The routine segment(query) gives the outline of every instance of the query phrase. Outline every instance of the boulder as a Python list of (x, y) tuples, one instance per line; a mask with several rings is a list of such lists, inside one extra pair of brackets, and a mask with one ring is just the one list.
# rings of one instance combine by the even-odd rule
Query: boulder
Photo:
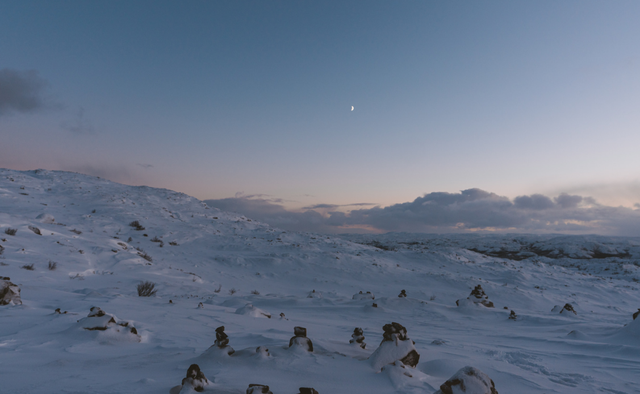
[(403, 298), (407, 297), (406, 290), (403, 289), (398, 296), (398, 297)]
[(517, 313), (516, 315), (515, 311), (511, 310), (508, 319), (513, 320), (517, 320)]
[(366, 343), (364, 341), (365, 338), (363, 334), (363, 329), (358, 327), (356, 327), (352, 335), (352, 339), (348, 342), (352, 344), (356, 344), (359, 346), (363, 349), (367, 348), (366, 347)]
[(227, 354), (230, 355), (234, 353), (234, 352), (233, 348), (228, 345), (229, 344), (229, 340), (228, 335), (224, 332), (225, 328), (224, 326), (221, 326), (215, 329), (216, 335), (216, 339), (213, 346), (215, 346), (221, 349), (225, 349)]
[(375, 299), (375, 296), (369, 291), (365, 292), (359, 291), (359, 293), (353, 295), (352, 299), (355, 300), (371, 300)]
[(405, 365), (415, 368), (419, 361), (420, 356), (416, 349), (412, 340), (407, 337), (407, 329), (399, 323), (393, 322), (383, 326), (383, 339), (380, 345), (369, 358), (373, 367), (376, 372), (380, 372), (384, 366), (399, 361)]
[(314, 388), (304, 387), (300, 387), (299, 390), (299, 394), (320, 394)]
[(434, 394), (498, 394), (493, 381), (488, 376), (478, 369), (470, 366), (466, 366), (455, 373), (453, 376), (440, 386), (440, 389)]
[(639, 307), (638, 311), (636, 311), (632, 316), (634, 321), (640, 314), (640, 309)]
[(254, 384), (249, 384), (249, 386), (246, 391), (246, 394), (273, 394), (270, 390), (268, 385)]
[(0, 277), (0, 305), (21, 305), (22, 303), (20, 295), (20, 288), (15, 284), (11, 282), (9, 277)]
[(306, 328), (297, 326), (294, 329), (294, 337), (291, 338), (289, 344), (289, 348), (298, 347), (306, 350), (313, 353), (313, 345), (311, 340), (306, 336), (307, 332)]
[[(475, 304), (479, 304), (490, 308), (494, 308), (494, 303), (488, 300), (488, 297), (484, 291), (481, 285), (477, 285), (471, 292), (469, 297), (466, 298)], [(461, 306), (461, 300), (457, 300), (455, 305)]]

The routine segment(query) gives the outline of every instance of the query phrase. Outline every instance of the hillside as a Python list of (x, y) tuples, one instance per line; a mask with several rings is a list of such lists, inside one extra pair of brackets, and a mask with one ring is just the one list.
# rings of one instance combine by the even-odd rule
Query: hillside
[[(0, 275), (20, 287), (22, 305), (0, 305), (0, 393), (167, 393), (181, 382), (191, 364), (197, 363), (210, 383), (203, 392), (244, 393), (250, 383), (269, 385), (274, 394), (298, 393), (298, 387), (313, 387), (320, 393), (433, 393), (460, 369), (470, 365), (489, 375), (499, 393), (636, 393), (640, 360), (640, 320), (631, 317), (640, 307), (640, 239), (632, 238), (507, 235), (483, 236), (398, 234), (333, 236), (285, 232), (242, 216), (213, 209), (193, 197), (168, 190), (128, 186), (80, 174), (41, 170), (24, 172), (0, 169)], [(383, 339), (383, 325), (393, 322), (403, 325), (421, 357), (416, 367), (387, 366), (380, 372), (370, 358)], [(315, 349), (311, 353), (287, 347), (297, 325), (306, 328)], [(94, 306), (115, 317), (104, 329), (87, 330), (87, 315)], [(214, 347), (217, 327), (223, 326), (235, 353), (230, 356)], [(493, 309), (466, 299), (477, 285), (481, 285)], [(136, 286), (145, 281), (155, 283), (155, 295), (139, 298)], [(355, 328), (362, 327), (367, 348), (348, 343)], [(559, 312), (569, 302), (577, 313)], [(512, 309), (518, 319), (509, 319)], [(403, 289), (408, 297), (397, 297)]]

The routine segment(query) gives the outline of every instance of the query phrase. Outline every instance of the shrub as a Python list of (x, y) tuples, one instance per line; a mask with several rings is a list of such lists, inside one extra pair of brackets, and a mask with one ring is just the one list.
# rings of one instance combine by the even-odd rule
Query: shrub
[(23, 269), (33, 271), (34, 269), (34, 264), (26, 264), (20, 267), (23, 268)]
[(40, 229), (34, 226), (28, 226), (28, 228), (36, 234), (38, 235), (42, 235)]
[(178, 246), (178, 243), (175, 241), (171, 241), (170, 240), (169, 245), (174, 246)]
[(129, 226), (133, 227), (135, 230), (140, 231), (145, 230), (145, 229), (137, 220), (135, 221), (131, 221), (133, 222), (129, 223)]
[(1, 244), (0, 247), (0, 254), (1, 256), (4, 250), (4, 248)]
[(5, 228), (5, 234), (13, 236), (17, 233), (18, 229), (7, 228), (6, 230)]
[(155, 295), (157, 291), (157, 289), (155, 289), (155, 283), (149, 281), (145, 281), (140, 283), (139, 283), (136, 288), (137, 288), (138, 296), (143, 297), (149, 297)]
[(144, 251), (140, 251), (139, 250), (138, 255), (149, 262), (152, 262), (152, 257), (145, 252)]
[(236, 293), (238, 291), (234, 288), (233, 288), (229, 290), (229, 294), (232, 295)]
[(252, 289), (251, 294), (256, 295), (260, 295), (260, 292), (257, 290), (253, 290)]
[(69, 231), (74, 233), (78, 235), (82, 234), (82, 232), (81, 231), (76, 229), (71, 229), (73, 230), (69, 230)]
[(49, 261), (48, 264), (48, 269), (52, 271), (55, 270), (56, 270), (57, 266), (57, 262), (51, 261)]
[(216, 293), (220, 293), (221, 289), (222, 286), (220, 285), (213, 291)]

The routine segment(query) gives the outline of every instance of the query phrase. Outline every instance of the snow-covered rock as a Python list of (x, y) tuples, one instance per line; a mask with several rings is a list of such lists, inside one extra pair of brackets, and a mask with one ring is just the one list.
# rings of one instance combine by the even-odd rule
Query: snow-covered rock
[(20, 295), (20, 288), (15, 284), (11, 282), (9, 277), (0, 277), (0, 305), (21, 305), (22, 301)]
[(35, 218), (41, 223), (46, 224), (51, 224), (55, 223), (55, 219), (53, 215), (47, 213), (43, 213), (39, 215)]
[[(484, 307), (494, 308), (493, 302), (488, 300), (488, 297), (485, 292), (481, 285), (479, 284), (472, 290), (469, 296), (466, 300), (468, 300), (475, 304), (486, 306)], [(468, 304), (461, 302), (464, 300), (457, 300), (456, 303), (458, 306), (462, 306), (464, 304)]]
[(204, 391), (205, 387), (209, 385), (209, 381), (201, 370), (198, 364), (192, 364), (188, 369), (185, 377), (180, 385), (174, 387), (170, 390), (170, 394), (186, 394), (194, 392), (200, 392)]
[(352, 299), (355, 300), (371, 300), (375, 299), (375, 298), (374, 294), (369, 291), (364, 292), (360, 291), (359, 292), (359, 293), (353, 295)]
[(289, 344), (289, 348), (298, 348), (303, 349), (310, 352), (313, 352), (313, 345), (311, 340), (307, 336), (307, 331), (305, 327), (296, 326), (294, 329), (294, 337), (291, 338)]
[(246, 394), (273, 394), (270, 390), (269, 386), (267, 385), (255, 384), (249, 384), (249, 386), (246, 391)]
[(106, 313), (99, 307), (92, 307), (87, 317), (78, 320), (78, 326), (84, 330), (93, 331), (108, 331), (115, 333), (129, 334), (135, 336), (139, 342), (140, 337), (137, 330), (130, 322), (124, 321), (118, 321), (114, 315)]
[(380, 345), (369, 358), (372, 366), (376, 372), (380, 372), (385, 365), (391, 364), (397, 361), (401, 361), (406, 366), (414, 367), (418, 364), (420, 356), (416, 349), (412, 340), (408, 338), (406, 328), (398, 323), (394, 322), (383, 326), (383, 339)]
[(248, 303), (244, 306), (240, 308), (237, 309), (235, 313), (237, 314), (244, 315), (248, 315), (253, 317), (264, 318), (271, 318), (271, 314)]
[(470, 366), (466, 366), (455, 373), (453, 376), (440, 386), (440, 389), (434, 394), (498, 394), (493, 381), (484, 373), (478, 369)]

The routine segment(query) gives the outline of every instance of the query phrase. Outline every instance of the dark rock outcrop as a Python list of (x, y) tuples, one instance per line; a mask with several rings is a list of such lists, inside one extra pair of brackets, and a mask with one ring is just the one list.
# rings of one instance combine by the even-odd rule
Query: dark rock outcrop
[(415, 348), (414, 343), (411, 339), (407, 337), (407, 329), (399, 323), (394, 322), (383, 325), (383, 339), (380, 345), (369, 358), (375, 371), (380, 371), (384, 366), (400, 360), (406, 366), (414, 367), (419, 363), (420, 356)]

